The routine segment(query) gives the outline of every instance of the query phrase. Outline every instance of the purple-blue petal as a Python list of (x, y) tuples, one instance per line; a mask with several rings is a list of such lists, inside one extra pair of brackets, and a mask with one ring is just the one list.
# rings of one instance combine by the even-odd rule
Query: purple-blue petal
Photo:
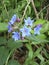
[(13, 32), (12, 38), (16, 41), (16, 40), (20, 40), (20, 33), (18, 32)]
[(29, 26), (27, 25), (32, 26), (34, 21), (33, 19), (32, 21), (30, 17), (29, 16), (27, 20), (25, 18), (24, 21), (26, 26)]
[(34, 29), (34, 34), (40, 34), (40, 32), (42, 25), (41, 24), (37, 25)]
[(31, 28), (27, 28), (25, 25), (24, 27), (20, 29), (20, 32), (22, 32), (22, 37), (28, 36), (32, 35), (30, 34)]
[(11, 19), (10, 21), (10, 25), (11, 23), (12, 25), (16, 22), (17, 16), (14, 14)]
[(9, 24), (8, 27), (8, 31), (9, 33), (12, 32), (13, 29), (12, 28)]

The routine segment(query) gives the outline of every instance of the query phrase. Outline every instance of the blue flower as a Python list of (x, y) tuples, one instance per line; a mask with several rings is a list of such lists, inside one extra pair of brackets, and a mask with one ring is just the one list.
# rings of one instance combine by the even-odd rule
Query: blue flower
[(12, 25), (16, 22), (17, 16), (14, 14), (11, 19), (9, 23), (9, 25)]
[(13, 30), (11, 25), (8, 25), (8, 31), (9, 33)]
[(16, 41), (16, 40), (20, 40), (20, 33), (18, 32), (13, 32), (12, 38)]
[(24, 21), (26, 26), (29, 26), (27, 25), (32, 26), (34, 21), (35, 20), (31, 20), (29, 16), (27, 20), (25, 18)]
[(34, 34), (38, 34), (39, 36), (40, 32), (42, 25), (40, 23), (38, 26), (34, 28)]
[(22, 32), (22, 37), (28, 36), (32, 35), (30, 34), (31, 28), (27, 28), (25, 25), (21, 30), (20, 28), (20, 32)]

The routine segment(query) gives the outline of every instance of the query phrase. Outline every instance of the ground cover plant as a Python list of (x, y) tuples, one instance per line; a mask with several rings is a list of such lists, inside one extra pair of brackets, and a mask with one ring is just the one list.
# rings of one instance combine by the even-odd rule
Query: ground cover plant
[(47, 0), (0, 0), (0, 65), (49, 65), (49, 1)]

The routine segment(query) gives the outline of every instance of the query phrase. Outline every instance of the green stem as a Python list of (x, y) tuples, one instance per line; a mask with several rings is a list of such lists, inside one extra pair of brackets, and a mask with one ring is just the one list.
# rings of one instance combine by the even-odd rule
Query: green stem
[(7, 15), (9, 19), (9, 14), (6, 8), (6, 4), (5, 6), (4, 0), (3, 1), (3, 2), (2, 2), (5, 10), (7, 14)]
[(22, 17), (21, 20), (21, 21), (18, 26), (19, 27), (22, 23), (26, 13), (28, 7), (30, 3), (30, 1), (29, 1), (26, 6)]
[(8, 65), (8, 61), (11, 55), (14, 51), (16, 48), (14, 48), (9, 54), (6, 60), (5, 65)]

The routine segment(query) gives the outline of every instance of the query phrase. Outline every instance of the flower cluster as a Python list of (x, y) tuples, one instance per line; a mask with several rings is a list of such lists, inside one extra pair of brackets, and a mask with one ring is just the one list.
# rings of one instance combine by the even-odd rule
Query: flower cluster
[[(20, 28), (19, 31), (13, 32), (11, 31), (13, 31), (12, 26), (12, 24), (13, 26), (16, 21), (19, 22), (20, 21), (19, 17), (18, 19), (16, 15), (13, 15), (9, 23), (8, 24), (8, 32), (12, 32), (13, 36), (12, 34), (12, 38), (16, 41), (17, 40), (19, 40), (26, 37), (27, 36), (31, 36), (31, 30), (33, 29), (31, 29), (33, 25), (34, 21), (33, 19), (32, 21), (30, 17), (29, 17), (26, 19), (24, 19), (24, 24), (23, 28)], [(34, 32), (35, 36), (37, 33), (39, 36), (42, 25), (40, 24), (38, 25), (34, 28)], [(21, 32), (21, 36), (20, 34)]]
[(18, 17), (14, 14), (11, 19), (8, 23), (8, 31), (9, 33), (13, 31), (12, 26), (12, 24), (13, 26), (16, 21), (19, 22), (20, 20), (21, 19), (17, 18)]
[[(31, 27), (34, 21), (35, 20), (31, 20), (29, 16), (27, 20), (25, 18), (24, 21), (24, 27), (20, 29), (20, 32), (22, 32), (22, 37), (29, 36), (31, 35), (30, 30), (31, 32)], [(28, 28), (28, 26), (29, 26), (29, 27)]]
[(8, 30), (9, 34), (11, 31), (13, 35), (12, 36), (12, 37), (15, 41), (20, 39), (20, 33), (18, 32), (12, 32), (13, 30), (12, 26), (13, 26), (15, 22), (20, 22), (20, 20), (21, 19), (17, 18), (18, 17), (14, 14), (8, 24)]

